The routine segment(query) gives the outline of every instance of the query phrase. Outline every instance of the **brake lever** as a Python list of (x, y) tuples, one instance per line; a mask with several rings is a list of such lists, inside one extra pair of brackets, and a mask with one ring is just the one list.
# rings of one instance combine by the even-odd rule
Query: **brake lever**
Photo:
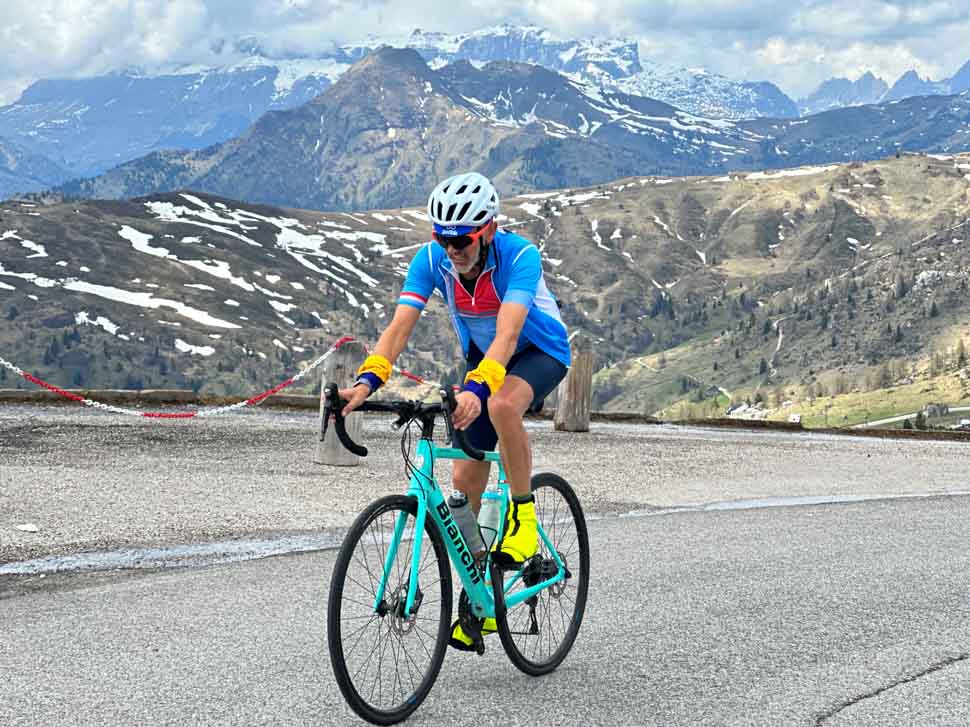
[(341, 413), (342, 401), (340, 400), (336, 384), (331, 384), (326, 387), (327, 395), (327, 404), (325, 404), (325, 413), (323, 429), (324, 434), (327, 428), (327, 422), (330, 416), (334, 417), (335, 431), (340, 442), (346, 449), (360, 457), (365, 457), (369, 453), (367, 448), (354, 442), (349, 436), (345, 427), (344, 418)]
[(449, 438), (453, 444), (456, 444), (466, 455), (475, 460), (482, 461), (486, 458), (484, 452), (471, 445), (467, 438), (465, 431), (455, 428), (452, 422), (452, 413), (457, 406), (457, 402), (454, 392), (450, 386), (439, 390), (447, 409), (444, 417)]

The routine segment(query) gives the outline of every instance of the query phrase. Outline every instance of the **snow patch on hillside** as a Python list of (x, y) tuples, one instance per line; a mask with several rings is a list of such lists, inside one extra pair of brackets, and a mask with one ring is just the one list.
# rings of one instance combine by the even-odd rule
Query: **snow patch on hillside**
[(175, 347), (178, 351), (189, 353), (195, 355), (200, 355), (206, 357), (213, 355), (215, 352), (215, 348), (208, 346), (198, 346), (192, 345), (181, 339), (176, 338), (174, 343)]
[(75, 314), (75, 323), (78, 325), (93, 325), (101, 328), (110, 334), (115, 335), (120, 327), (105, 316), (92, 317), (86, 312), (82, 311)]
[(63, 283), (63, 288), (70, 291), (83, 293), (126, 304), (151, 309), (166, 308), (174, 310), (178, 314), (209, 327), (237, 329), (241, 326), (217, 318), (204, 311), (189, 306), (183, 303), (167, 299), (156, 298), (150, 293), (134, 292), (110, 286), (99, 285), (82, 281), (68, 280)]

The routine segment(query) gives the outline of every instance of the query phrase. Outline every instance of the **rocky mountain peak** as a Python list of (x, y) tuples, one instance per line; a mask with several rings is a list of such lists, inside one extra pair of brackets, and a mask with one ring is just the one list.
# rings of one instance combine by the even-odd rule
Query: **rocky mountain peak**
[(950, 92), (954, 94), (960, 94), (970, 89), (970, 60), (968, 60), (957, 72), (950, 80)]
[(886, 82), (868, 71), (855, 81), (851, 81), (846, 78), (837, 78), (829, 79), (822, 83), (813, 93), (798, 102), (803, 114), (812, 114), (836, 108), (872, 104), (880, 101), (889, 88)]
[(384, 45), (376, 49), (361, 61), (351, 67), (345, 76), (353, 77), (358, 74), (380, 69), (397, 74), (412, 74), (419, 77), (430, 78), (431, 74), (426, 62), (415, 49), (406, 47), (402, 48)]

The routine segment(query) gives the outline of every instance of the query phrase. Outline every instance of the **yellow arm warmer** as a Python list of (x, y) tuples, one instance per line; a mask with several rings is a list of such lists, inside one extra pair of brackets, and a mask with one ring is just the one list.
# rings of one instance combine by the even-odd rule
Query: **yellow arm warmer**
[(385, 383), (391, 375), (392, 369), (392, 363), (385, 357), (378, 354), (373, 354), (368, 356), (360, 367), (357, 372), (358, 376), (365, 373), (372, 373), (380, 379), (381, 383)]
[(490, 393), (493, 394), (497, 393), (503, 384), (506, 374), (506, 370), (503, 365), (492, 359), (484, 358), (479, 364), (477, 368), (469, 372), (465, 378), (465, 382), (472, 381), (487, 385)]

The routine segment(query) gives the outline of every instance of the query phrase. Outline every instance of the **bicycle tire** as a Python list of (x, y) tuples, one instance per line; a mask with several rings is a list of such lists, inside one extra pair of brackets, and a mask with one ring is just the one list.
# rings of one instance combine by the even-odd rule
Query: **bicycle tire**
[[(329, 591), (327, 625), (330, 659), (339, 688), (349, 705), (360, 717), (374, 724), (387, 725), (403, 721), (420, 706), (436, 680), (446, 652), (452, 609), (451, 570), (443, 538), (428, 516), (423, 529), (431, 544), (423, 543), (418, 584), (422, 601), (410, 619), (403, 619), (403, 598), (406, 594), (411, 563), (410, 535), (413, 539), (417, 502), (413, 497), (394, 495), (374, 501), (356, 519), (343, 542), (336, 561)], [(389, 574), (381, 612), (375, 612), (373, 606), (387, 553), (387, 540), (392, 536), (397, 516), (402, 512), (408, 515), (404, 533)], [(355, 658), (354, 653), (368, 632), (374, 632), (378, 643), (372, 647), (368, 645)], [(385, 658), (391, 680), (387, 688), (392, 699), (390, 704), (384, 704)], [(428, 662), (417, 682), (410, 669)], [(424, 609), (435, 605), (428, 595), (437, 595), (440, 603), (430, 611)], [(430, 648), (419, 638), (423, 635), (434, 640)], [(402, 681), (400, 670), (403, 665), (409, 672)], [(433, 558), (437, 563), (437, 574), (428, 562)], [(362, 665), (357, 663), (366, 651), (367, 655)], [(405, 646), (405, 639), (413, 635), (413, 639)], [(437, 617), (434, 627), (427, 622)], [(407, 647), (418, 647), (412, 653)]]
[[(565, 560), (570, 575), (566, 580), (542, 590), (534, 598), (536, 602), (534, 606), (525, 601), (510, 609), (506, 609), (505, 596), (499, 588), (495, 593), (497, 614), (505, 614), (497, 619), (498, 633), (507, 656), (518, 669), (532, 676), (540, 676), (554, 671), (563, 661), (573, 646), (583, 619), (587, 599), (589, 574), (589, 543), (585, 518), (579, 501), (570, 485), (561, 476), (551, 473), (540, 473), (532, 477), (531, 484), (536, 501), (537, 516), (555, 548)], [(573, 528), (560, 527), (560, 518), (566, 514), (567, 508)], [(545, 544), (540, 541), (539, 556), (552, 563)], [(548, 648), (549, 654), (539, 652), (544, 643)], [(516, 577), (515, 573), (507, 571), (507, 576)], [(558, 614), (553, 607), (560, 603)], [(518, 584), (523, 584), (525, 579), (520, 577)], [(561, 604), (568, 604), (570, 613)], [(535, 615), (541, 609), (541, 617)]]

